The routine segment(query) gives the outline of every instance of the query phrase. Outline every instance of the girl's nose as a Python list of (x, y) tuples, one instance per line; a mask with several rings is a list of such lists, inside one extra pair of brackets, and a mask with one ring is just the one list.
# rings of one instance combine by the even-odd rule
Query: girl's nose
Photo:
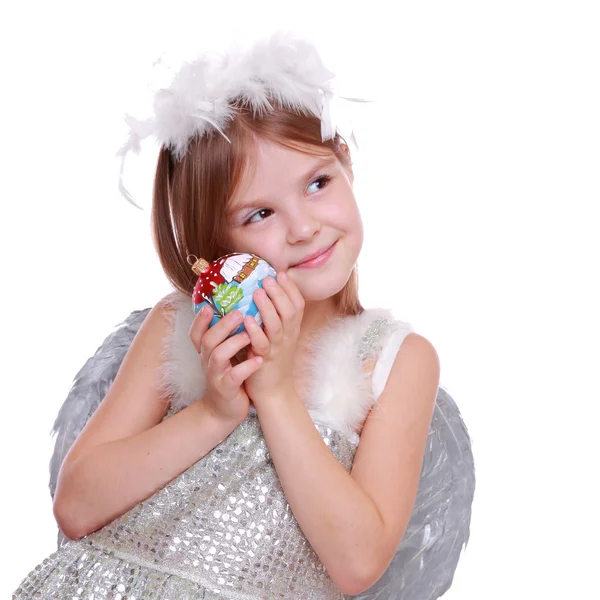
[(289, 215), (288, 226), (288, 243), (294, 243), (309, 240), (319, 232), (321, 226), (320, 221), (313, 216), (306, 210), (304, 211), (297, 211), (294, 213)]

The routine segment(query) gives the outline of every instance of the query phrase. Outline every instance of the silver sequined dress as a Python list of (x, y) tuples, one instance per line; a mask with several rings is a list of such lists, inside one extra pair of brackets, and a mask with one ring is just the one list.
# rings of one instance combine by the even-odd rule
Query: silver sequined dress
[[(300, 600), (337, 600), (343, 598), (297, 524), (282, 490), (255, 412), (251, 410), (247, 418), (223, 441), (204, 457), (163, 488), (109, 524), (79, 540), (67, 542), (32, 571), (14, 594), (14, 599), (47, 598), (140, 600), (150, 598), (165, 600), (194, 598), (207, 600), (236, 599), (250, 600), (282, 598)], [(358, 440), (315, 421), (315, 426), (326, 444), (346, 470), (350, 471)], [(379, 336), (388, 322), (384, 319), (371, 322), (353, 351), (360, 360), (377, 350)], [(172, 408), (164, 417), (168, 418), (178, 410)]]

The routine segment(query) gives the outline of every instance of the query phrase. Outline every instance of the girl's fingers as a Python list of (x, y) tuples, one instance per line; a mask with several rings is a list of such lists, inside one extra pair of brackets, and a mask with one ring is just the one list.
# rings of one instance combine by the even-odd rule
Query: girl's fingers
[(288, 320), (294, 317), (296, 310), (291, 300), (284, 289), (280, 286), (278, 281), (270, 277), (264, 280), (263, 284), (264, 288), (272, 302), (278, 314), (282, 320)]
[(266, 291), (258, 289), (254, 294), (254, 300), (261, 315), (264, 327), (268, 337), (272, 340), (282, 332), (282, 325), (281, 320), (276, 310), (274, 305), (268, 296)]
[(250, 337), (246, 331), (244, 331), (227, 339), (220, 344), (213, 351), (209, 358), (210, 366), (214, 366), (219, 374), (227, 369), (232, 358), (242, 349), (250, 343)]
[(303, 311), (305, 306), (305, 301), (299, 289), (292, 279), (284, 272), (279, 272), (277, 275), (277, 281), (281, 287), (287, 294), (291, 302), (297, 311)]
[(196, 349), (197, 352), (200, 353), (202, 340), (207, 330), (212, 319), (212, 310), (206, 310), (205, 306), (194, 318), (189, 332), (189, 336)]
[(270, 350), (270, 340), (252, 316), (247, 316), (244, 320), (245, 327), (250, 337), (250, 341), (252, 345), (252, 350), (256, 355), (264, 356), (268, 354)]
[(242, 322), (242, 315), (238, 310), (230, 312), (212, 327), (206, 331), (200, 343), (202, 353), (208, 356), (213, 352), (214, 348), (223, 342)]
[(237, 365), (228, 371), (224, 376), (222, 381), (227, 385), (231, 385), (233, 387), (239, 387), (246, 379), (260, 368), (262, 364), (262, 357), (254, 357), (254, 358), (246, 360)]

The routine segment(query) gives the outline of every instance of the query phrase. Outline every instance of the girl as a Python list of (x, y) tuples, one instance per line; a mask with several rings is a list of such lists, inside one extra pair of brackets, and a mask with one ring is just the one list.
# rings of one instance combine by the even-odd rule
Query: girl
[[(443, 581), (416, 577), (410, 585), (389, 574), (414, 508), (439, 382), (439, 360), (432, 343), (384, 310), (364, 310), (358, 299), (356, 265), (363, 239), (362, 223), (353, 192), (353, 174), (349, 148), (331, 123), (328, 110), (331, 76), (310, 44), (277, 36), (240, 56), (229, 56), (214, 64), (204, 58), (184, 66), (168, 89), (157, 93), (154, 119), (144, 122), (129, 119), (133, 131), (122, 156), (152, 133), (162, 141), (156, 172), (152, 213), (154, 240), (164, 270), (175, 289), (148, 313), (123, 361), (112, 386), (68, 452), (62, 464), (54, 499), (54, 515), (68, 542), (29, 574), (15, 593), (15, 598), (256, 598), (335, 599), (377, 589), (382, 599), (405, 589), (404, 598), (438, 597), (449, 586), (458, 556), (447, 550)], [(252, 253), (268, 261), (278, 274), (253, 294), (265, 327), (246, 316), (243, 332), (229, 337), (243, 319), (236, 310), (209, 329), (212, 313), (194, 316), (191, 296), (196, 278), (187, 261), (191, 254), (212, 260), (231, 252)], [(454, 523), (447, 533), (462, 545), (464, 524)], [(446, 507), (457, 492), (445, 490)]]

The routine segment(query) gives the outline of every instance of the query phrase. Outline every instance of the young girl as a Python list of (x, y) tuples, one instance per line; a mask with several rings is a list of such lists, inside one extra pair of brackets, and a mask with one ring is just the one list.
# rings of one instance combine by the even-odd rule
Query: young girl
[[(364, 310), (358, 299), (356, 263), (364, 237), (354, 193), (350, 149), (332, 125), (328, 110), (331, 76), (310, 44), (277, 36), (240, 56), (230, 55), (215, 63), (203, 58), (182, 68), (169, 88), (156, 94), (154, 119), (142, 123), (131, 118), (132, 134), (123, 154), (153, 133), (162, 143), (156, 172), (152, 213), (155, 244), (165, 273), (176, 289), (149, 311), (123, 361), (112, 386), (64, 458), (54, 499), (54, 515), (68, 541), (25, 578), (13, 598), (153, 598), (336, 599), (370, 590), (372, 598), (436, 598), (449, 587), (461, 547), (466, 540), (472, 488), (457, 492), (459, 460), (446, 471), (444, 488), (425, 492), (438, 494), (449, 512), (458, 497), (463, 520), (442, 519), (429, 498), (419, 503), (429, 513), (427, 536), (408, 534), (420, 480), (438, 465), (425, 466), (426, 446), (445, 440), (440, 419), (437, 441), (428, 438), (439, 385), (439, 360), (433, 344), (383, 309)], [(278, 273), (253, 294), (264, 326), (246, 316), (242, 333), (228, 337), (243, 320), (234, 310), (209, 329), (212, 313), (194, 315), (191, 296), (197, 278), (187, 262), (191, 254), (211, 260), (232, 252), (252, 253), (268, 261)], [(454, 543), (435, 559), (444, 566), (428, 571), (422, 560), (449, 539)], [(399, 569), (395, 561), (417, 544), (419, 551)]]

